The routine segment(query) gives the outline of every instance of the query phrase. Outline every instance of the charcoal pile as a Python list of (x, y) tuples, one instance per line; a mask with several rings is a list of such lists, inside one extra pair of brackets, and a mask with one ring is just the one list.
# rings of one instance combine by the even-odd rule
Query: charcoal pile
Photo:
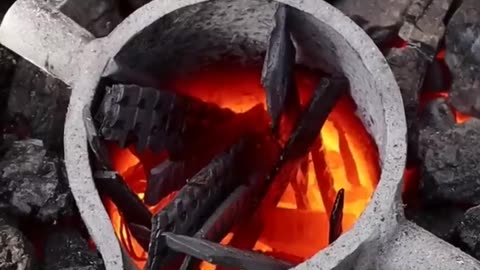
[[(48, 75), (27, 61), (0, 45), (0, 199), (0, 269), (28, 270), (33, 269), (104, 269), (103, 263), (97, 251), (88, 244), (88, 235), (73, 201), (69, 188), (63, 158), (63, 130), (70, 94), (70, 88), (59, 80)], [(129, 3), (124, 12), (122, 1), (63, 1), (49, 0), (54, 6), (99, 37), (106, 35), (130, 13), (149, 1), (124, 1)], [(3, 16), (14, 0), (0, 2), (0, 21)]]

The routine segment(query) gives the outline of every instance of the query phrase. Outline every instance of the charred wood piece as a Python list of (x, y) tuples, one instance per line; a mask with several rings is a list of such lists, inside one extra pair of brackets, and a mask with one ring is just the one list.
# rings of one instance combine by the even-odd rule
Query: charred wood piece
[[(204, 224), (200, 230), (193, 236), (196, 238), (205, 239), (214, 242), (220, 242), (232, 229), (234, 225), (240, 218), (244, 216), (245, 211), (250, 208), (249, 204), (250, 200), (249, 191), (247, 186), (242, 185), (237, 188), (215, 211)], [(190, 256), (186, 256), (181, 266), (180, 270), (191, 270), (196, 269), (200, 265), (200, 261)]]
[(168, 159), (159, 165), (151, 170), (150, 174), (148, 177), (147, 186), (144, 200), (147, 205), (155, 205), (164, 197), (170, 193), (179, 189), (187, 182), (185, 181), (201, 169), (201, 165), (197, 167), (194, 161), (188, 160), (175, 162)]
[(276, 24), (271, 33), (270, 39), (262, 72), (262, 77), (261, 81), (266, 93), (267, 101), (267, 108), (272, 120), (272, 129), (275, 135), (278, 131), (282, 115), (290, 110), (294, 109), (299, 103), (299, 98), (294, 79), (294, 70), (296, 51), (288, 29), (288, 19), (289, 7), (280, 3), (275, 15), (275, 20)]
[(331, 213), (329, 222), (329, 243), (332, 243), (341, 235), (342, 231), (343, 209), (344, 207), (344, 189), (340, 189), (337, 194)]
[(454, 0), (414, 0), (407, 11), (404, 23), (399, 31), (399, 36), (408, 42), (410, 46), (417, 48), (425, 57), (431, 61), (434, 59), (439, 44), (445, 33), (445, 26), (443, 20), (447, 14)]
[(141, 245), (144, 250), (148, 250), (148, 244), (149, 246), (151, 232), (150, 228), (145, 227), (145, 226), (134, 223), (128, 223), (128, 227), (131, 233), (135, 238), (135, 240)]
[(208, 128), (212, 123), (216, 124), (232, 117), (233, 112), (188, 96), (182, 96), (172, 92), (142, 87), (135, 85), (115, 85), (108, 87), (96, 117), (101, 124), (100, 131), (105, 140), (118, 142), (124, 148), (130, 140), (135, 140), (137, 151), (143, 151), (148, 147), (155, 152), (167, 149), (171, 158), (175, 158), (176, 154), (184, 151), (184, 141), (193, 138), (198, 130)]
[(263, 128), (266, 132), (268, 128), (268, 118), (262, 104), (254, 107), (247, 112), (235, 115), (231, 120), (217, 126), (207, 131), (197, 139), (186, 143), (187, 150), (177, 157), (181, 159), (180, 161), (173, 161), (170, 159), (156, 167), (150, 172), (145, 197), (145, 202), (150, 205), (158, 203), (162, 198), (170, 193), (179, 189), (187, 182), (185, 181), (194, 175), (205, 166), (217, 155), (225, 151), (229, 147), (241, 138), (250, 134), (260, 132)]
[(328, 116), (339, 99), (342, 94), (346, 92), (349, 85), (347, 78), (336, 75), (329, 78), (323, 78), (315, 90), (307, 108), (301, 115), (296, 125), (296, 127), (288, 140), (283, 151), (281, 158), (283, 160), (298, 159), (305, 155), (310, 149), (319, 136), (320, 131)]
[(88, 143), (92, 152), (95, 156), (99, 167), (103, 169), (110, 169), (112, 168), (107, 149), (106, 148), (100, 135), (99, 135), (94, 123), (89, 106), (85, 106), (83, 110), (83, 120), (86, 131)]
[(292, 268), (294, 265), (262, 254), (249, 251), (245, 251), (211, 242), (207, 240), (190, 237), (183, 235), (179, 235), (172, 233), (163, 233), (166, 244), (170, 248), (178, 252), (186, 254), (211, 263), (216, 265), (238, 269), (253, 270), (279, 270)]
[(112, 171), (98, 171), (94, 173), (94, 177), (97, 187), (101, 193), (107, 195), (117, 207), (128, 223), (134, 223), (142, 225), (150, 229), (152, 216), (149, 210), (144, 205), (138, 196), (131, 191), (119, 174)]
[(216, 157), (209, 165), (205, 167), (198, 173), (179, 191), (174, 199), (156, 215), (152, 218), (152, 232), (150, 241), (148, 258), (146, 269), (151, 270), (159, 269), (163, 265), (171, 261), (173, 254), (170, 253), (165, 243), (164, 237), (160, 236), (165, 232), (172, 232), (180, 234), (193, 235), (199, 230), (204, 218), (210, 215), (214, 206), (222, 202), (228, 194), (241, 184), (239, 180), (241, 177), (241, 156), (245, 150), (246, 140), (241, 140), (226, 152)]

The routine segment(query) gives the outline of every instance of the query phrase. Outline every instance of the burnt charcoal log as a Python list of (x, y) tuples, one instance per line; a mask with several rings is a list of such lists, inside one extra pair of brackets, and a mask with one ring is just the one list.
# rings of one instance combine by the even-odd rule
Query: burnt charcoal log
[(459, 246), (465, 251), (473, 256), (478, 259), (480, 259), (480, 206), (476, 206), (467, 210), (462, 218), (455, 228), (454, 243)]
[(394, 37), (397, 31), (400, 27), (403, 21), (403, 15), (406, 11), (412, 1), (413, 0), (333, 0), (333, 5), (348, 16), (365, 30), (378, 45)]
[(247, 146), (246, 140), (241, 140), (226, 152), (216, 157), (212, 162), (193, 177), (188, 182), (177, 194), (174, 199), (157, 214), (152, 218), (152, 232), (149, 249), (146, 269), (151, 270), (158, 269), (171, 261), (172, 255), (169, 251), (162, 236), (163, 232), (172, 232), (180, 234), (192, 235), (198, 231), (207, 217), (212, 213), (213, 207), (221, 202), (237, 187), (242, 184), (242, 161), (241, 157)]
[(54, 0), (49, 0), (59, 10), (97, 37), (103, 37), (109, 34), (123, 19), (120, 14), (117, 1), (113, 0), (81, 0), (83, 1), (69, 0), (62, 1)]
[(72, 269), (83, 270), (101, 270), (105, 269), (103, 262), (98, 253), (89, 249), (87, 241), (75, 230), (57, 229), (56, 231), (51, 233), (47, 238), (44, 249), (45, 269), (52, 270), (68, 270)]
[(288, 28), (288, 19), (289, 7), (280, 3), (275, 15), (275, 26), (271, 33), (270, 39), (262, 72), (262, 77), (261, 81), (266, 93), (267, 103), (267, 107), (272, 119), (272, 129), (274, 134), (277, 134), (282, 116), (290, 111), (298, 109), (299, 99), (294, 78), (294, 69), (296, 52)]
[(222, 109), (213, 104), (206, 103), (194, 98), (176, 94), (172, 92), (140, 87), (135, 85), (114, 85), (108, 88), (96, 117), (101, 124), (99, 130), (105, 139), (111, 141), (117, 141), (121, 147), (125, 147), (130, 137), (134, 137), (138, 151), (143, 151), (147, 147), (156, 152), (166, 149), (171, 159), (177, 159), (176, 157), (186, 149), (184, 142), (195, 138), (197, 132), (222, 122), (233, 117), (234, 113), (227, 109)]
[[(241, 218), (244, 217), (244, 212), (250, 208), (248, 204), (251, 204), (249, 191), (247, 186), (242, 185), (229, 195), (208, 219), (201, 228), (194, 236), (196, 238), (205, 239), (214, 242), (220, 242), (231, 230), (236, 222), (240, 221)], [(200, 261), (190, 256), (186, 256), (181, 266), (180, 270), (188, 270), (197, 269), (200, 264)]]
[(68, 186), (64, 166), (62, 161), (55, 157), (48, 156), (46, 151), (41, 141), (30, 139), (32, 140), (17, 141), (8, 149), (0, 163), (0, 209), (18, 216), (27, 217), (32, 217), (43, 222), (52, 222), (64, 216), (69, 216), (73, 214), (73, 201)]
[(0, 214), (0, 269), (11, 270), (30, 270), (37, 269), (35, 259), (34, 250), (32, 245), (17, 227), (16, 223), (13, 219), (2, 214)]
[(344, 189), (340, 189), (337, 194), (330, 216), (329, 221), (329, 243), (332, 243), (341, 235), (342, 231), (343, 209), (344, 205), (344, 198), (345, 194)]
[(478, 169), (480, 158), (480, 149), (473, 146), (477, 145), (480, 138), (480, 120), (473, 119), (462, 124), (456, 124), (449, 127), (447, 126), (441, 128), (429, 126), (424, 127), (420, 130), (419, 141), (419, 156), (423, 162), (421, 166), (421, 179), (420, 186), (421, 198), (430, 204), (451, 203), (462, 205), (475, 205), (480, 203), (480, 173)]
[(451, 5), (454, 0), (413, 0), (405, 16), (405, 21), (399, 31), (399, 36), (406, 41), (412, 46), (416, 47), (430, 61), (432, 61), (437, 51), (440, 41), (443, 37), (445, 32), (445, 26), (443, 21), (449, 10)]
[(454, 236), (455, 228), (460, 221), (463, 217), (465, 210), (457, 207), (451, 206), (435, 206), (431, 207), (423, 207), (415, 209), (410, 209), (408, 208), (404, 211), (407, 218), (435, 235), (440, 238), (446, 241), (452, 241)]
[(63, 153), (63, 136), (65, 117), (68, 105), (70, 94), (70, 89), (63, 82), (48, 75), (26, 60), (20, 60), (17, 65), (13, 79), (8, 100), (8, 115), (12, 118), (25, 119), (24, 123), (14, 123), (23, 125), (27, 129), (22, 132), (27, 137), (42, 139), (46, 147), (50, 150), (54, 150)]
[(408, 152), (410, 160), (416, 160), (417, 159), (416, 155), (417, 151), (416, 147), (418, 143), (418, 131), (419, 125), (418, 120), (419, 97), (427, 70), (428, 60), (420, 51), (413, 47), (406, 47), (402, 48), (392, 48), (386, 58), (392, 70), (400, 88), (403, 100), (406, 115), (408, 135)]
[(247, 251), (225, 246), (202, 239), (195, 238), (182, 235), (178, 235), (171, 233), (164, 233), (163, 236), (165, 237), (168, 247), (178, 252), (184, 253), (219, 266), (249, 270), (274, 270), (289, 269), (295, 266), (291, 264), (259, 253)]
[(316, 89), (310, 101), (306, 110), (300, 115), (293, 132), (289, 138), (282, 153), (281, 159), (286, 160), (297, 159), (307, 154), (318, 137), (321, 129), (328, 116), (338, 100), (348, 89), (348, 80), (342, 76), (335, 75), (331, 77), (322, 79)]
[(213, 157), (223, 152), (231, 145), (246, 135), (267, 129), (268, 123), (268, 117), (262, 105), (257, 105), (246, 112), (236, 115), (230, 120), (216, 126), (198, 135), (196, 139), (185, 142), (185, 150), (177, 156), (181, 161), (172, 161), (170, 158), (158, 166), (151, 170), (148, 180), (145, 196), (145, 202), (150, 205), (158, 203), (160, 199), (172, 192), (178, 190), (185, 184), (187, 179), (191, 177), (211, 161)]
[(95, 182), (101, 194), (107, 195), (117, 207), (129, 224), (130, 223), (134, 223), (145, 226), (149, 228), (151, 227), (151, 220), (152, 216), (150, 212), (143, 204), (139, 197), (134, 193), (130, 189), (121, 177), (120, 175), (115, 172), (109, 171), (97, 171), (94, 175)]
[(449, 93), (449, 101), (460, 112), (471, 115), (476, 117), (480, 117), (480, 89), (478, 86), (480, 82), (480, 53), (477, 45), (480, 34), (480, 2), (475, 0), (464, 0), (460, 7), (459, 7), (450, 20), (447, 27), (447, 31), (445, 39), (446, 47), (446, 62), (452, 74), (453, 79), (453, 83)]

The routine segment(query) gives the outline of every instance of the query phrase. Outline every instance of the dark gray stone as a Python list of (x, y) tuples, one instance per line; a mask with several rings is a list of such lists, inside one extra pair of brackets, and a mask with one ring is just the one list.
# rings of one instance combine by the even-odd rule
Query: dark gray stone
[(372, 38), (376, 43), (380, 43), (394, 36), (401, 25), (403, 21), (403, 15), (406, 11), (412, 1), (413, 0), (339, 0), (333, 1), (333, 5), (343, 12), (363, 28)]
[(87, 241), (76, 231), (70, 230), (60, 230), (52, 233), (47, 237), (44, 256), (45, 260), (45, 269), (52, 270), (100, 270), (105, 269), (103, 262), (98, 253), (89, 249)]
[(449, 99), (451, 103), (458, 111), (478, 117), (480, 117), (480, 15), (480, 1), (474, 0), (464, 0), (462, 4), (449, 21), (446, 34), (446, 62), (452, 74), (453, 80), (453, 84), (450, 90)]
[(64, 216), (73, 214), (73, 203), (66, 179), (63, 163), (58, 158), (47, 156), (47, 152), (40, 140), (32, 140), (17, 141), (8, 149), (0, 163), (0, 210), (8, 212), (23, 217), (32, 217), (43, 222), (52, 222)]
[(467, 252), (478, 259), (480, 259), (480, 206), (476, 206), (467, 210), (461, 220), (458, 224), (455, 229), (456, 244), (458, 245)]
[(418, 117), (419, 97), (427, 70), (428, 60), (424, 57), (420, 51), (412, 47), (404, 47), (402, 48), (392, 48), (387, 54), (386, 58), (392, 70), (400, 88), (405, 108), (408, 132), (408, 149), (409, 159), (416, 159), (418, 140)]
[(8, 112), (10, 116), (25, 119), (24, 123), (27, 135), (34, 138), (42, 139), (47, 148), (62, 151), (64, 123), (70, 95), (71, 91), (63, 82), (46, 74), (27, 61), (22, 59), (18, 63), (13, 80), (8, 101)]
[(35, 260), (33, 248), (31, 244), (17, 227), (15, 222), (10, 218), (0, 213), (0, 269), (5, 270), (28, 270), (35, 269)]
[(112, 0), (65, 0), (60, 2), (57, 0), (53, 0), (54, 4), (57, 3), (56, 7), (65, 14), (89, 31), (96, 37), (103, 37), (109, 34), (123, 19), (120, 15), (120, 12), (116, 1)]
[(455, 228), (460, 221), (463, 217), (465, 211), (463, 209), (451, 206), (444, 206), (446, 207), (439, 206), (434, 207), (413, 209), (406, 210), (406, 214), (407, 218), (413, 221), (425, 229), (429, 231), (438, 237), (446, 241), (451, 241), (453, 237), (455, 232)]
[[(419, 138), (419, 157), (423, 161), (421, 167), (421, 179), (420, 186), (421, 198), (430, 203), (453, 203), (463, 205), (475, 205), (480, 203), (480, 172), (478, 169), (480, 166), (480, 148), (477, 146), (480, 139), (480, 120), (476, 119), (472, 119), (462, 124), (455, 124), (451, 126), (446, 125), (436, 126), (425, 126), (420, 129)], [(439, 113), (435, 115), (440, 116), (445, 113), (445, 108), (439, 108)]]

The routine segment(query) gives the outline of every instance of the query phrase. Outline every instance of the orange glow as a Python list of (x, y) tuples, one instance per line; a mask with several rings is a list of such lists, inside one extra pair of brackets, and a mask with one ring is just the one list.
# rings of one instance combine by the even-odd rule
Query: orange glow
[[(345, 188), (345, 200), (343, 224), (343, 231), (349, 230), (367, 205), (379, 179), (379, 169), (377, 148), (359, 120), (355, 115), (356, 106), (349, 97), (343, 97), (336, 106), (321, 131), (321, 136), (324, 142), (323, 149), (327, 165), (324, 169), (330, 171), (334, 182), (334, 191)], [(306, 192), (308, 209), (298, 209), (294, 190), (290, 184), (277, 206), (264, 214), (261, 218), (264, 228), (253, 249), (274, 254), (286, 254), (305, 260), (328, 245), (328, 213), (331, 209), (326, 210), (319, 189), (311, 155), (308, 156), (308, 171), (306, 175), (297, 174), (297, 178), (302, 177), (308, 188)], [(204, 69), (184, 77), (175, 79), (168, 86), (175, 91), (226, 107), (238, 112), (244, 112), (260, 102), (265, 104), (265, 95), (260, 83), (261, 67), (236, 67), (220, 65)], [(142, 198), (146, 185), (146, 172), (166, 157), (165, 153), (156, 158), (156, 163), (151, 161), (152, 154), (139, 154), (130, 149), (120, 149), (112, 144), (110, 151), (114, 168), (122, 175), (129, 186)], [(121, 216), (113, 204), (106, 199), (105, 205), (112, 221), (115, 232), (123, 245), (140, 268), (144, 266), (146, 254), (130, 235), (122, 222)], [(301, 70), (296, 74), (297, 85), (301, 96), (302, 104), (306, 104), (317, 82), (317, 78), (308, 71)], [(157, 211), (172, 199), (173, 194), (163, 200), (152, 212)], [(203, 263), (201, 270), (214, 269), (214, 266)], [(221, 243), (228, 244), (233, 235), (230, 233)], [(353, 163), (347, 163), (345, 148)], [(348, 176), (355, 175), (357, 179), (349, 181)], [(344, 149), (340, 145), (340, 141), (344, 142)], [(336, 194), (327, 199), (333, 200)]]

